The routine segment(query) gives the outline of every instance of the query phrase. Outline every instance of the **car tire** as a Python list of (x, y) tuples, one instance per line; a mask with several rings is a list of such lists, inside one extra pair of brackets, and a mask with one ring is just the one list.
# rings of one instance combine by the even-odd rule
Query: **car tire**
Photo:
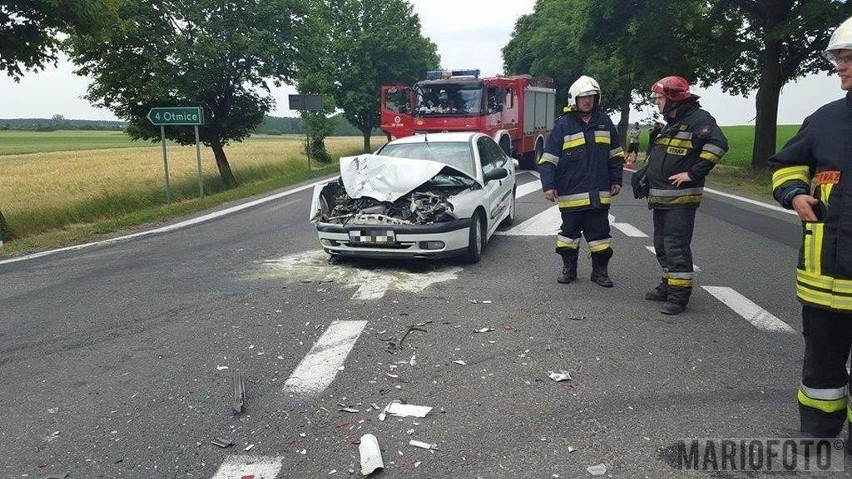
[(471, 223), (469, 231), (469, 240), (467, 250), (465, 256), (466, 261), (471, 264), (475, 264), (480, 261), (484, 244), (484, 226), (482, 220), (482, 214), (478, 211), (476, 211), (471, 219)]
[(513, 189), (510, 205), (510, 210), (509, 214), (505, 217), (501, 223), (501, 226), (511, 226), (515, 222), (516, 210), (516, 189)]

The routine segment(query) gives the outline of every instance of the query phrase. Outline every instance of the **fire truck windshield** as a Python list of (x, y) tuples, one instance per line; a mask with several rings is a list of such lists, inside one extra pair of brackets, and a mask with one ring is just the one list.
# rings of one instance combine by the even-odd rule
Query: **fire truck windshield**
[(482, 87), (479, 83), (457, 84), (442, 83), (431, 85), (420, 84), (418, 89), (416, 113), (421, 116), (478, 116), (482, 114)]

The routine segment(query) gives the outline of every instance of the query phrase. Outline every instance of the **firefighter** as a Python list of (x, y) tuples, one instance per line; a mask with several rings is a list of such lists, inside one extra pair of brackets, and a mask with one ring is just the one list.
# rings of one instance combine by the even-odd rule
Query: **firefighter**
[[(850, 147), (852, 127), (852, 17), (841, 24), (833, 33), (824, 54), (834, 65), (846, 94), (844, 98), (826, 104), (805, 119), (799, 131), (781, 150), (771, 157), (773, 196), (783, 207), (795, 210), (803, 224), (803, 241), (799, 252), (796, 273), (797, 298), (802, 304), (802, 326), (805, 345), (801, 384), (797, 393), (802, 435), (824, 438), (838, 436), (846, 419), (852, 420), (852, 402), (847, 402), (850, 377), (845, 367), (852, 343), (852, 207), (852, 157)], [(852, 428), (846, 446), (852, 444)]]
[[(686, 308), (693, 286), (693, 263), (690, 243), (693, 234), (696, 211), (701, 201), (705, 177), (718, 162), (728, 149), (727, 140), (711, 115), (700, 107), (697, 95), (691, 93), (688, 82), (680, 76), (668, 76), (654, 83), (651, 88), (652, 96), (666, 123), (651, 146), (647, 164), (634, 175), (634, 194), (637, 198), (647, 196), (648, 207), (653, 210), (654, 244), (657, 258), (663, 272), (660, 285), (645, 295), (646, 300), (663, 302), (660, 312), (670, 315), (680, 314)], [(641, 192), (636, 191), (636, 178), (643, 178), (647, 189)]]
[(592, 267), (591, 281), (603, 287), (612, 287), (613, 283), (608, 275), (607, 266), (613, 254), (608, 218), (608, 210), (613, 197), (621, 191), (624, 154), (619, 142), (618, 133), (610, 118), (600, 110), (601, 89), (593, 78), (583, 75), (569, 87), (569, 104), (565, 113), (557, 121), (546, 142), (543, 154), (539, 162), (541, 180), (545, 199), (558, 204), (562, 219), (561, 228), (556, 240), (556, 253), (562, 256), (563, 270), (557, 281), (566, 285), (577, 279), (577, 267), (581, 233), (585, 238), (591, 253)]

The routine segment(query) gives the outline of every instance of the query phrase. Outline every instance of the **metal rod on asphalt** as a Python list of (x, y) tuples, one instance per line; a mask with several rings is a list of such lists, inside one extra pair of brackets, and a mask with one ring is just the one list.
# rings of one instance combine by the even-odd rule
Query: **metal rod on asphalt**
[(169, 178), (168, 166), (167, 157), (166, 140), (164, 132), (164, 126), (160, 124), (161, 128), (161, 138), (163, 153), (164, 164), (165, 178), (165, 189), (166, 199), (167, 203), (170, 203)]
[(197, 125), (194, 126), (195, 134), (196, 149), (197, 161), (197, 166), (199, 186), (199, 195), (203, 198), (204, 194), (203, 185), (202, 172), (202, 168), (200, 152), (199, 139), (199, 130)]

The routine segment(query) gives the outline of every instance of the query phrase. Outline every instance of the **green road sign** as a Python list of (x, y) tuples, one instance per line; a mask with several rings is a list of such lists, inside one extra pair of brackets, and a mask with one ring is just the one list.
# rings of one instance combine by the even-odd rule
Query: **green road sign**
[(203, 115), (201, 107), (156, 107), (150, 109), (147, 117), (153, 125), (203, 125)]

